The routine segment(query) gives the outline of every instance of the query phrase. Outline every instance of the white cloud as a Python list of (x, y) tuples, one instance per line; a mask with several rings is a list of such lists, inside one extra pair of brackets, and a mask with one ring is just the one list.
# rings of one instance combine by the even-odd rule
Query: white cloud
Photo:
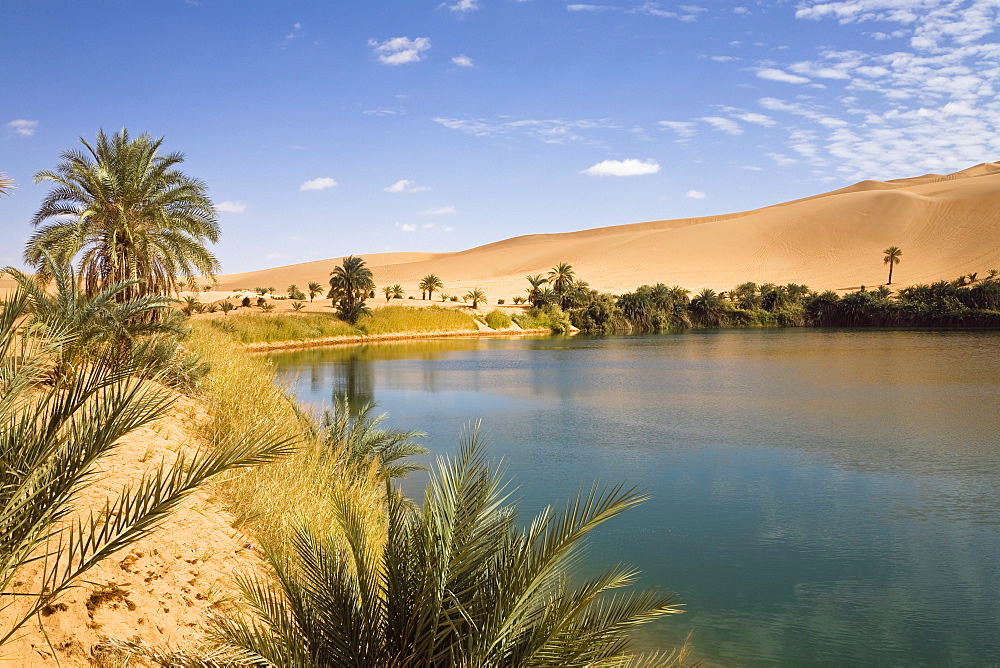
[(461, 55), (456, 56), (451, 59), (451, 62), (461, 67), (471, 68), (475, 66), (471, 58), (463, 54), (459, 54)]
[(710, 124), (713, 128), (730, 135), (738, 135), (743, 134), (743, 130), (738, 123), (729, 119), (722, 117), (704, 117), (697, 119)]
[(740, 60), (740, 57), (731, 56), (727, 56), (711, 56), (710, 59), (716, 62), (732, 62)]
[(703, 199), (707, 197), (706, 193), (696, 190), (692, 189), (686, 193), (686, 197), (696, 199)]
[(653, 174), (661, 170), (660, 165), (652, 159), (641, 161), (637, 159), (627, 159), (623, 160), (606, 160), (598, 163), (580, 172), (592, 176), (632, 176)]
[(677, 133), (677, 135), (683, 138), (687, 138), (695, 136), (697, 134), (695, 122), (669, 121), (659, 121), (659, 125), (672, 130)]
[(748, 7), (739, 6), (732, 9), (733, 13), (739, 16), (749, 16), (753, 13)]
[(617, 9), (617, 7), (605, 5), (581, 4), (571, 4), (566, 6), (567, 11), (603, 12)]
[(449, 205), (451, 206), (446, 206), (429, 209), (419, 212), (419, 215), (449, 215), (457, 213), (456, 207), (453, 205)]
[(787, 83), (796, 84), (801, 84), (810, 83), (811, 80), (805, 77), (785, 72), (781, 70), (772, 68), (765, 68), (757, 71), (757, 77), (762, 79)]
[(440, 6), (445, 7), (454, 12), (465, 12), (478, 10), (480, 7), (477, 0), (458, 0), (453, 4), (444, 3)]
[(300, 191), (304, 191), (321, 190), (335, 187), (339, 184), (333, 179), (328, 177), (321, 177), (304, 182), (300, 186)]
[(735, 117), (745, 122), (770, 127), (776, 125), (776, 121), (765, 115), (752, 112), (744, 112), (735, 114)]
[(654, 2), (645, 2), (642, 6), (629, 10), (628, 13), (655, 16), (663, 18), (677, 18), (680, 16), (676, 13), (667, 11), (660, 9), (658, 3)]
[(780, 166), (789, 166), (797, 163), (797, 160), (794, 159), (782, 154), (776, 153), (766, 153), (765, 155), (773, 160), (777, 164)]
[(473, 119), (461, 119), (436, 117), (431, 120), (448, 128), (460, 131), (474, 136), (485, 137), (501, 136), (516, 133), (521, 133), (545, 143), (552, 144), (584, 143), (600, 146), (600, 142), (589, 136), (595, 131), (609, 129), (622, 129), (621, 125), (609, 119), (567, 121), (563, 119), (526, 119), (510, 121), (495, 121), (481, 118)]
[(399, 226), (402, 231), (407, 232), (415, 232), (418, 227), (414, 224), (403, 224)]
[(432, 190), (430, 187), (420, 187), (416, 186), (415, 182), (407, 179), (402, 179), (383, 189), (385, 192), (394, 193), (414, 193)]
[(430, 38), (420, 37), (410, 40), (407, 36), (390, 38), (382, 43), (375, 40), (369, 40), (368, 45), (372, 47), (380, 62), (389, 65), (399, 65), (422, 60), (422, 53), (431, 48)]
[(247, 206), (245, 203), (237, 201), (224, 201), (215, 205), (215, 209), (219, 212), (224, 213), (238, 214), (246, 212)]
[(14, 119), (5, 125), (17, 134), (22, 136), (29, 137), (33, 136), (39, 124), (38, 120)]

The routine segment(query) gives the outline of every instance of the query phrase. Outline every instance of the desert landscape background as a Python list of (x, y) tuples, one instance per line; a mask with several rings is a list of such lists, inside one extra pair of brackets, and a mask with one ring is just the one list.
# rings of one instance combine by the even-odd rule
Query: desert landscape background
[[(567, 261), (592, 288), (615, 293), (630, 291), (643, 284), (662, 282), (696, 290), (705, 287), (724, 291), (744, 281), (805, 284), (816, 290), (844, 290), (886, 283), (882, 249), (895, 244), (903, 250), (902, 262), (894, 271), (894, 285), (925, 283), (1000, 267), (1000, 162), (980, 164), (950, 175), (933, 174), (886, 181), (869, 180), (823, 194), (750, 211), (708, 217), (645, 222), (566, 233), (521, 236), (462, 251), (450, 253), (401, 253), (363, 254), (377, 285), (401, 284), (409, 294), (420, 295), (415, 285), (429, 272), (441, 277), (447, 294), (461, 294), (470, 288), (483, 288), (491, 301), (524, 293), (526, 275), (547, 273), (556, 264)], [(290, 283), (302, 288), (310, 281), (325, 281), (339, 257), (218, 277), (221, 292), (272, 285), (280, 295)], [(337, 247), (337, 238), (312, 240), (313, 245)]]

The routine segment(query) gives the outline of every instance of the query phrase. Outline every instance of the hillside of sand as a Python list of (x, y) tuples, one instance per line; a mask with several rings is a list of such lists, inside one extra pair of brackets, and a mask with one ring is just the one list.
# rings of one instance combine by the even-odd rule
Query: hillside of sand
[[(434, 272), (444, 282), (446, 294), (463, 294), (471, 288), (482, 287), (492, 301), (524, 293), (526, 275), (545, 273), (562, 261), (572, 265), (577, 276), (599, 290), (620, 293), (648, 283), (680, 284), (694, 291), (706, 286), (721, 291), (744, 281), (805, 284), (814, 289), (846, 289), (885, 283), (882, 249), (895, 244), (904, 251), (894, 274), (894, 285), (930, 282), (1000, 267), (1000, 163), (984, 163), (953, 174), (936, 174), (886, 181), (864, 181), (842, 189), (757, 210), (709, 217), (645, 222), (568, 233), (525, 235), (454, 253), (389, 253), (364, 256), (379, 286), (400, 283), (409, 294), (419, 296), (417, 285), (423, 276)], [(230, 291), (273, 285), (281, 295), (290, 283), (303, 288), (312, 280), (326, 286), (329, 274), (341, 257), (220, 277), (220, 290)]]

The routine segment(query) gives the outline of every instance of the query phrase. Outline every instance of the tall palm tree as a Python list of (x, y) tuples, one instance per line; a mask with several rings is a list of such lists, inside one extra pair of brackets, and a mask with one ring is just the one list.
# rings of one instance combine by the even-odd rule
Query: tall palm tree
[(571, 265), (567, 263), (560, 263), (549, 272), (548, 278), (553, 290), (560, 297), (560, 306), (566, 308), (566, 296), (573, 284), (574, 278), (574, 272)]
[(364, 303), (367, 296), (375, 287), (371, 270), (367, 268), (366, 264), (363, 258), (355, 256), (348, 256), (343, 259), (342, 265), (335, 267), (330, 279), (331, 291), (335, 296), (334, 303), (341, 317), (352, 323), (356, 322), (359, 317), (367, 311)]
[(891, 246), (886, 249), (883, 252), (885, 256), (883, 262), (889, 266), (889, 271), (887, 285), (891, 285), (892, 274), (894, 265), (901, 263), (900, 262), (900, 257), (902, 254), (902, 250), (895, 246)]
[(444, 285), (440, 278), (433, 274), (429, 274), (423, 278), (417, 287), (427, 294), (427, 298), (433, 300), (433, 291), (443, 289)]
[(338, 666), (415, 668), (419, 666), (623, 666), (636, 659), (629, 647), (631, 628), (680, 611), (673, 597), (655, 591), (609, 594), (610, 590), (633, 584), (637, 571), (619, 565), (589, 580), (577, 580), (581, 546), (590, 530), (644, 500), (634, 489), (598, 487), (571, 500), (563, 514), (547, 508), (522, 530), (513, 507), (504, 505), (509, 494), (500, 472), (485, 459), (474, 432), (463, 444), (456, 459), (441, 461), (427, 486), (422, 509), (406, 502), (400, 494), (388, 488), (386, 540), (371, 541), (363, 516), (346, 496), (339, 500), (339, 524), (346, 541), (304, 525), (298, 532), (290, 554), (266, 545), (264, 553), (276, 575), (276, 586), (260, 579), (246, 579), (241, 583), (253, 617), (217, 616), (213, 635), (217, 643), (251, 665)]
[[(192, 491), (226, 470), (274, 460), (291, 452), (288, 444), (267, 433), (230, 446), (205, 448), (192, 455), (181, 453), (172, 464), (165, 464), (111, 495), (104, 507), (71, 520), (71, 512), (110, 452), (123, 436), (161, 417), (173, 400), (166, 392), (133, 376), (138, 369), (123, 364), (113, 354), (96, 355), (80, 373), (43, 383), (50, 359), (75, 332), (50, 328), (39, 337), (21, 325), (32, 318), (29, 296), (20, 290), (0, 305), (0, 468), (4, 478), (0, 490), (0, 594), (4, 601), (4, 618), (0, 625), (0, 646), (13, 637), (19, 629), (77, 581), (93, 565), (146, 536)], [(28, 590), (14, 588), (28, 565), (41, 572)]]
[(100, 130), (93, 145), (80, 138), (86, 150), (66, 150), (57, 168), (36, 173), (35, 181), (55, 184), (31, 220), (37, 230), (29, 240), (23, 257), (45, 275), (47, 256), (60, 263), (79, 258), (78, 268), (88, 294), (97, 294), (105, 285), (138, 280), (119, 296), (127, 300), (142, 295), (175, 293), (184, 277), (196, 275), (213, 276), (220, 266), (214, 255), (205, 248), (206, 242), (218, 242), (219, 234), (216, 213), (203, 182), (187, 176), (174, 167), (183, 161), (182, 154), (157, 155), (164, 138), (154, 139), (147, 133), (133, 139), (125, 129), (110, 137)]
[(472, 308), (477, 310), (479, 301), (486, 301), (486, 293), (480, 288), (476, 288), (470, 291), (462, 298), (468, 300), (472, 300)]
[(528, 297), (528, 301), (536, 308), (542, 305), (541, 299), (543, 290), (542, 285), (548, 284), (548, 278), (540, 275), (530, 275), (526, 277), (530, 287), (527, 289)]

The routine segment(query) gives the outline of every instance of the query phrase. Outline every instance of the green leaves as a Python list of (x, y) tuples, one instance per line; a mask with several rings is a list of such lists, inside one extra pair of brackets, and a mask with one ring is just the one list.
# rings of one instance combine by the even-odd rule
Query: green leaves
[[(413, 508), (395, 489), (387, 488), (387, 534), (384, 546), (374, 546), (362, 515), (347, 497), (337, 498), (339, 531), (346, 537), (342, 542), (302, 524), (290, 558), (278, 550), (266, 552), (277, 576), (278, 588), (271, 588), (254, 579), (243, 583), (255, 615), (216, 621), (215, 639), (231, 652), (266, 657), (266, 665), (291, 665), (292, 661), (273, 657), (296, 657), (293, 665), (314, 666), (571, 666), (626, 665), (640, 660), (629, 651), (629, 628), (680, 611), (672, 596), (655, 592), (613, 593), (633, 583), (637, 572), (622, 565), (581, 584), (576, 584), (584, 538), (597, 526), (644, 500), (633, 488), (595, 486), (573, 499), (561, 513), (548, 507), (525, 529), (519, 529), (502, 471), (487, 460), (476, 428), (465, 434), (457, 457), (439, 461), (427, 487), (422, 509)], [(647, 657), (649, 665), (671, 665), (676, 657)]]

